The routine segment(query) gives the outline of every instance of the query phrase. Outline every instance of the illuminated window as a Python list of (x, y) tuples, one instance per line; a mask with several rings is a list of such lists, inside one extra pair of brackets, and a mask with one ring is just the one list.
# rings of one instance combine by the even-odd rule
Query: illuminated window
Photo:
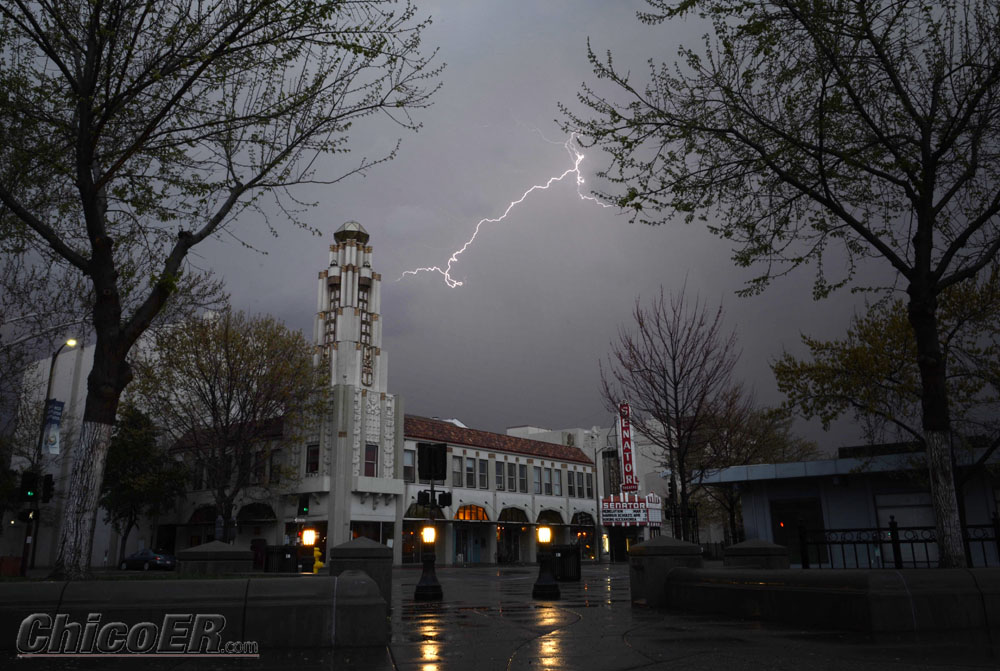
[(473, 505), (464, 505), (459, 508), (454, 515), (454, 519), (468, 521), (489, 521), (489, 519), (484, 508)]

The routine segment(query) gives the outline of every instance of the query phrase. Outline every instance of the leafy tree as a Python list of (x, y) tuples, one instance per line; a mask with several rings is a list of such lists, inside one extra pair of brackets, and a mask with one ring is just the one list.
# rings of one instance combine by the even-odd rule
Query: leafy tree
[(121, 409), (109, 449), (99, 501), (99, 505), (105, 512), (104, 521), (111, 524), (121, 537), (118, 561), (123, 559), (129, 535), (143, 517), (154, 518), (171, 510), (177, 498), (184, 494), (188, 476), (186, 467), (168, 454), (158, 443), (158, 432), (151, 419), (133, 405), (125, 404)]
[(601, 365), (602, 394), (609, 409), (617, 413), (618, 402), (627, 399), (634, 410), (632, 421), (638, 432), (649, 440), (661, 462), (676, 478), (681, 535), (686, 540), (692, 538), (690, 499), (694, 470), (700, 459), (713, 410), (730, 387), (731, 371), (739, 357), (735, 333), (726, 334), (723, 329), (721, 306), (713, 312), (696, 299), (692, 305), (687, 301), (683, 289), (668, 301), (662, 289), (647, 309), (637, 299), (633, 312), (634, 325), (620, 327), (617, 340), (612, 343), (607, 367)]
[[(874, 258), (897, 273), (908, 294), (907, 319), (914, 334), (920, 380), (921, 430), (927, 449), (942, 566), (966, 566), (951, 466), (951, 437), (946, 358), (942, 350), (937, 300), (944, 290), (980, 273), (1000, 250), (1000, 61), (1000, 6), (992, 0), (901, 0), (890, 4), (868, 0), (850, 2), (786, 0), (648, 0), (652, 11), (640, 13), (638, 19), (653, 25), (697, 12), (713, 26), (702, 49), (682, 48), (676, 66), (652, 64), (644, 87), (588, 48), (596, 76), (611, 85), (615, 99), (586, 86), (579, 97), (593, 118), (583, 118), (564, 108), (566, 126), (607, 151), (611, 162), (603, 174), (611, 183), (612, 197), (638, 221), (654, 224), (673, 218), (708, 221), (711, 230), (734, 243), (736, 264), (763, 268), (744, 292), (762, 291), (770, 279), (802, 264), (816, 263), (816, 296), (852, 282), (858, 261)], [(830, 268), (843, 264), (844, 273), (828, 276)]]
[(205, 484), (228, 528), (238, 496), (264, 497), (270, 482), (271, 455), (302, 438), (296, 431), (304, 429), (323, 403), (320, 377), (312, 362), (314, 349), (298, 331), (292, 331), (270, 316), (252, 316), (228, 311), (191, 320), (157, 333), (148, 354), (138, 361), (136, 392), (145, 410), (154, 418), (198, 479)]
[(419, 51), (425, 22), (416, 21), (414, 7), (376, 0), (157, 0), (103, 0), (95, 2), (0, 2), (0, 201), (5, 211), (3, 237), (30, 240), (62, 259), (88, 288), (95, 346), (80, 440), (73, 446), (75, 465), (60, 536), (56, 575), (77, 578), (88, 570), (99, 487), (121, 392), (134, 376), (128, 358), (137, 341), (192, 272), (186, 265), (189, 251), (208, 237), (224, 233), (238, 237), (236, 219), (248, 210), (266, 217), (268, 208), (280, 210), (282, 220), (302, 226), (302, 205), (288, 190), (297, 184), (334, 183), (392, 157), (363, 159), (341, 170), (319, 162), (321, 156), (347, 153), (352, 123), (381, 112), (403, 128), (416, 129), (410, 112), (428, 105), (437, 71)]
[[(809, 350), (809, 356), (799, 359), (786, 352), (772, 365), (780, 390), (787, 395), (788, 404), (809, 418), (818, 417), (825, 425), (850, 412), (867, 431), (871, 443), (884, 441), (889, 430), (895, 439), (922, 444), (920, 375), (916, 361), (916, 342), (901, 299), (873, 304), (867, 314), (855, 316), (844, 339), (825, 341), (803, 335), (802, 340)], [(1000, 445), (1000, 424), (997, 419), (1000, 399), (1000, 269), (994, 267), (988, 276), (977, 281), (970, 280), (948, 288), (941, 296), (939, 318), (954, 432), (963, 438), (959, 445), (981, 446), (984, 438), (988, 441), (975, 466), (981, 466)], [(960, 485), (967, 480), (968, 474), (957, 478)]]

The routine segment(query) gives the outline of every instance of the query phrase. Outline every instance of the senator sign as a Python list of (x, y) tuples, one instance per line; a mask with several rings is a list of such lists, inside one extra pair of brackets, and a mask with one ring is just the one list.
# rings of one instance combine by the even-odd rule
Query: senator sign
[(634, 464), (630, 420), (630, 408), (627, 401), (622, 401), (619, 406), (619, 420), (621, 443), (622, 465), (622, 479), (621, 492), (635, 492), (639, 489)]
[(662, 522), (662, 498), (655, 494), (650, 494), (645, 497), (628, 494), (606, 496), (601, 502), (601, 523), (605, 526), (650, 526), (659, 527)]

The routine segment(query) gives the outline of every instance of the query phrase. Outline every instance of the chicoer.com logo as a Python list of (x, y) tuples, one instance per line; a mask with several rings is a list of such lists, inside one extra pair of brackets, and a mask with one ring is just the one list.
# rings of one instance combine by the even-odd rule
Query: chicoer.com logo
[(102, 614), (90, 612), (84, 622), (72, 621), (68, 614), (35, 613), (24, 618), (19, 628), (16, 644), (19, 658), (99, 656), (123, 657), (142, 654), (160, 657), (204, 657), (221, 655), (249, 658), (260, 657), (256, 641), (223, 641), (221, 635), (227, 623), (222, 614), (165, 614), (162, 623), (144, 622), (129, 624), (118, 621), (102, 622)]

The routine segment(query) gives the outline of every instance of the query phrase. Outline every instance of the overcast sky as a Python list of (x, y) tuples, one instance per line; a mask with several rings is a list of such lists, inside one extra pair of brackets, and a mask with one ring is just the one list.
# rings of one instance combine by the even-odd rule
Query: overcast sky
[[(646, 58), (673, 61), (680, 40), (697, 40), (706, 29), (695, 21), (650, 28), (635, 20), (641, 2), (560, 0), (508, 2), (418, 2), (435, 20), (424, 39), (447, 65), (434, 106), (419, 116), (424, 125), (420, 133), (404, 135), (400, 157), (360, 178), (303, 194), (319, 204), (306, 218), (323, 232), (322, 240), (289, 226), (275, 239), (255, 220), (240, 221), (244, 237), (268, 251), (262, 256), (231, 242), (215, 242), (199, 250), (202, 262), (225, 277), (235, 308), (271, 313), (311, 336), (315, 308), (317, 272), (325, 268), (333, 232), (346, 220), (357, 220), (371, 233), (375, 271), (382, 273), (383, 349), (389, 353), (390, 391), (403, 396), (407, 413), (458, 418), (471, 427), (501, 432), (508, 426), (531, 424), (553, 429), (612, 424), (598, 394), (598, 364), (637, 298), (652, 298), (660, 287), (677, 292), (687, 277), (687, 290), (712, 304), (724, 303), (727, 325), (737, 331), (744, 352), (736, 374), (756, 389), (761, 402), (781, 403), (768, 363), (785, 348), (800, 353), (799, 332), (839, 338), (861, 298), (843, 292), (819, 303), (811, 299), (811, 269), (776, 282), (762, 297), (738, 298), (735, 294), (751, 273), (733, 266), (730, 247), (701, 228), (672, 222), (656, 228), (630, 224), (616, 211), (579, 198), (573, 177), (531, 194), (501, 222), (484, 224), (475, 243), (459, 258), (452, 275), (465, 284), (450, 289), (438, 273), (398, 278), (406, 269), (443, 264), (470, 237), (479, 219), (497, 217), (529, 188), (574, 167), (557, 124), (557, 102), (572, 104), (583, 81), (594, 83), (585, 55), (588, 36), (597, 52), (614, 51), (616, 62), (644, 78)], [(386, 118), (362, 121), (352, 144), (354, 157), (373, 156), (391, 147), (400, 131)], [(827, 449), (858, 439), (848, 429), (826, 435), (814, 425), (799, 424), (800, 431)], [(580, 166), (584, 179), (590, 179), (605, 159), (599, 152), (590, 152)], [(331, 175), (345, 165), (329, 162)]]

